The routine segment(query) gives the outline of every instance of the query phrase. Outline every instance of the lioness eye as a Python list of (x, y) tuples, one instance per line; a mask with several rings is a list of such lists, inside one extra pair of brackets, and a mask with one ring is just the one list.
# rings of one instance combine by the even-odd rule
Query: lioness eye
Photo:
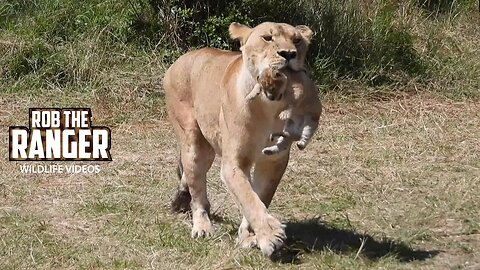
[(267, 41), (268, 42), (272, 41), (273, 39), (274, 38), (270, 35), (264, 35), (266, 36), (262, 36), (263, 40)]
[(293, 41), (294, 44), (300, 44), (302, 40), (300, 39), (302, 38), (295, 38)]

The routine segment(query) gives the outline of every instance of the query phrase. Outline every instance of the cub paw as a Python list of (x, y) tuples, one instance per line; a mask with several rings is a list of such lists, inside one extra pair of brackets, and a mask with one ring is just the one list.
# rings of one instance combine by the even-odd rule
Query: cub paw
[(307, 144), (305, 143), (307, 142), (300, 141), (296, 143), (297, 146), (299, 150), (303, 150), (305, 149)]
[(292, 115), (291, 111), (287, 109), (288, 110), (282, 110), (284, 111), (280, 112), (279, 117), (281, 120), (286, 120), (292, 117)]
[(266, 155), (273, 155), (274, 153), (274, 151), (268, 148), (266, 148), (262, 150), (262, 153)]

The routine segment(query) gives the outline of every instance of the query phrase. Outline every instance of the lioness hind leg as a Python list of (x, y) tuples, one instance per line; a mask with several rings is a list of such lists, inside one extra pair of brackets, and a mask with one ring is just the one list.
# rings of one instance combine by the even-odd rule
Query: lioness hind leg
[(180, 181), (179, 189), (178, 190), (171, 204), (171, 208), (172, 212), (180, 213), (184, 213), (189, 211), (191, 210), (190, 206), (191, 198), (190, 192), (187, 184), (184, 180), (182, 183), (183, 168), (181, 160), (181, 156), (178, 161), (177, 170), (177, 175)]
[(191, 235), (193, 238), (208, 236), (213, 233), (213, 227), (209, 218), (210, 204), (207, 197), (206, 182), (206, 175), (213, 162), (215, 155), (213, 148), (208, 143), (201, 133), (201, 132), (196, 124), (196, 128), (191, 129), (187, 129), (189, 134), (185, 134), (185, 140), (182, 144), (181, 153), (181, 161), (183, 169), (181, 182), (181, 186), (186, 185), (191, 196), (191, 201), (190, 205), (192, 210), (193, 225)]

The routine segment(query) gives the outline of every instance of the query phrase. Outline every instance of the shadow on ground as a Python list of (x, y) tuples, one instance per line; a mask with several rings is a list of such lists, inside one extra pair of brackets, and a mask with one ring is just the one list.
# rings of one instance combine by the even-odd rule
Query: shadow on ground
[(287, 239), (285, 243), (285, 248), (274, 253), (271, 258), (274, 261), (284, 263), (301, 263), (298, 257), (303, 253), (309, 253), (326, 250), (329, 250), (339, 254), (357, 253), (361, 246), (360, 256), (372, 260), (376, 260), (386, 256), (390, 256), (402, 262), (408, 262), (416, 260), (424, 260), (435, 256), (440, 252), (435, 250), (430, 251), (422, 250), (415, 250), (404, 244), (388, 239), (377, 240), (371, 236), (366, 234), (360, 234), (350, 230), (341, 229), (335, 228), (316, 219), (302, 221), (294, 221), (286, 223), (286, 229)]

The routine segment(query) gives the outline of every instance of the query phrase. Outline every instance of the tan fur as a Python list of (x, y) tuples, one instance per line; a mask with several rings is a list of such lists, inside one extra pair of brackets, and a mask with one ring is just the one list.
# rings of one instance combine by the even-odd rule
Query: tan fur
[[(192, 237), (207, 236), (214, 232), (209, 217), (209, 204), (206, 192), (206, 174), (210, 167), (216, 154), (221, 156), (221, 177), (244, 215), (239, 231), (238, 243), (242, 246), (258, 245), (264, 254), (269, 255), (283, 244), (285, 237), (284, 226), (266, 210), (285, 170), (289, 156), (288, 151), (274, 156), (264, 156), (261, 151), (268, 143), (269, 134), (281, 131), (284, 123), (278, 118), (278, 114), (288, 106), (284, 101), (272, 101), (264, 95), (247, 102), (246, 97), (254, 87), (258, 75), (267, 68), (281, 69), (287, 67), (294, 70), (302, 70), (311, 33), (307, 26), (294, 27), (287, 24), (267, 23), (251, 28), (233, 23), (229, 29), (231, 37), (241, 40), (241, 53), (208, 48), (192, 51), (180, 57), (167, 71), (164, 78), (166, 101), (169, 117), (175, 131), (180, 149), (182, 171), (179, 193), (191, 193), (191, 207), (193, 219)], [(286, 52), (297, 55), (289, 61), (281, 55)], [(310, 80), (308, 87), (314, 87)], [(253, 175), (249, 174), (254, 165)]]

